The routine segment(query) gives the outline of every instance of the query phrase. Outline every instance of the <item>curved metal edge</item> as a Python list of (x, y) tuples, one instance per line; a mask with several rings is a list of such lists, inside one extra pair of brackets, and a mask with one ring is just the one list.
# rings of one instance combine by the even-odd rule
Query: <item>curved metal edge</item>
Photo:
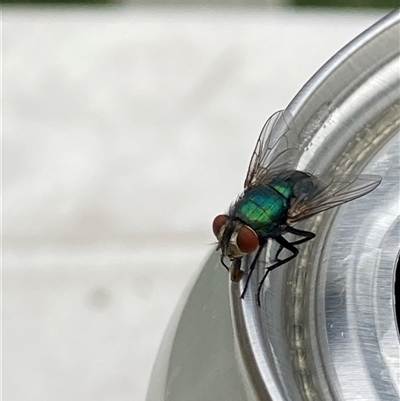
[[(316, 90), (327, 81), (328, 78), (338, 72), (346, 59), (350, 56), (354, 57), (368, 42), (373, 42), (380, 39), (385, 32), (390, 30), (400, 23), (400, 9), (397, 9), (382, 18), (355, 38), (341, 49), (318, 70), (300, 90), (290, 103), (287, 108), (294, 118), (294, 121), (299, 130), (303, 130), (302, 122), (307, 121), (312, 114), (308, 111), (307, 115), (303, 115), (303, 109), (312, 99)], [(393, 46), (393, 54), (388, 54), (384, 49), (375, 55), (376, 59), (380, 59), (383, 65), (387, 59), (393, 58), (397, 53), (396, 48), (399, 44), (399, 38)], [(359, 60), (354, 60), (353, 68), (357, 69), (356, 73), (363, 76), (371, 66), (361, 61), (361, 57), (357, 57)], [(351, 84), (344, 79), (342, 87), (347, 87)], [(319, 103), (325, 104), (330, 102), (330, 98)], [(314, 107), (313, 112), (317, 111)], [(336, 90), (338, 93), (342, 90)]]

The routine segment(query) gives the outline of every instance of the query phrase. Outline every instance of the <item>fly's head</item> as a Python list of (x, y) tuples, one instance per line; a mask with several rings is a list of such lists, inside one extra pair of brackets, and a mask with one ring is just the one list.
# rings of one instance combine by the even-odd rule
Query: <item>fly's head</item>
[(240, 259), (247, 254), (256, 250), (259, 245), (259, 239), (257, 234), (252, 228), (241, 221), (228, 215), (218, 215), (213, 222), (213, 231), (219, 242), (218, 249), (221, 249), (222, 254), (221, 259), (221, 263), (228, 268), (222, 259), (226, 256), (232, 261)]

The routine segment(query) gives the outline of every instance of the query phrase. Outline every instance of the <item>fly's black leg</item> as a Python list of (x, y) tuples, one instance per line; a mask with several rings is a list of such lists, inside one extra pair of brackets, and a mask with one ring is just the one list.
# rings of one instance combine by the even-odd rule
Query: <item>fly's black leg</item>
[(224, 257), (225, 256), (221, 255), (221, 260), (220, 258), (221, 263), (225, 268), (229, 273), (229, 268), (224, 262)]
[(262, 244), (260, 244), (259, 248), (255, 257), (251, 264), (248, 275), (247, 276), (244, 288), (241, 294), (241, 298), (243, 299), (247, 290), (248, 286), (251, 276), (257, 265), (257, 262), (263, 248), (264, 248), (265, 242)]
[(279, 259), (279, 255), (283, 249), (283, 247), (284, 246), (280, 245), (275, 256), (275, 260), (277, 261), (281, 261), (281, 259)]
[[(274, 237), (274, 238), (282, 248), (282, 249), (286, 249), (293, 253), (292, 255), (284, 259), (278, 261), (267, 269), (258, 286), (256, 294), (257, 300), (258, 305), (261, 306), (260, 297), (260, 292), (265, 280), (270, 272), (280, 266), (288, 262), (293, 259), (297, 256), (299, 252), (297, 248), (295, 247), (293, 243), (288, 242), (283, 236)], [(304, 242), (304, 238), (300, 241)], [(315, 235), (312, 232), (311, 234)], [(311, 239), (311, 237), (307, 239)]]
[[(306, 242), (314, 238), (315, 234), (311, 232), (297, 229), (292, 227), (288, 226), (285, 231), (292, 234), (304, 237), (304, 238), (289, 243), (292, 245), (298, 245), (302, 243)], [(281, 259), (279, 259), (279, 255), (284, 248), (282, 245), (280, 245), (276, 254), (275, 259), (277, 261), (281, 261)]]
[[(306, 237), (298, 241), (300, 241), (302, 243), (315, 237), (315, 233), (309, 232), (311, 231), (300, 230), (290, 226), (287, 226), (285, 229), (286, 232), (299, 236)], [(294, 244), (294, 243), (295, 242), (291, 243)], [(299, 243), (301, 243), (300, 242), (296, 242)]]

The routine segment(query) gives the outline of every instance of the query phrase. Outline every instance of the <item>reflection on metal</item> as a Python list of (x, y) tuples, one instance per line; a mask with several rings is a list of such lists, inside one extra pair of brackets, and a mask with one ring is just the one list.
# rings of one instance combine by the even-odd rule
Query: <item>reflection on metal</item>
[[(400, 13), (396, 11), (362, 34), (331, 59), (306, 85), (289, 106), (304, 145), (297, 167), (323, 175), (354, 173), (378, 174), (383, 177), (382, 184), (373, 192), (332, 212), (326, 212), (302, 224), (300, 228), (318, 233), (316, 239), (301, 246), (299, 257), (287, 266), (271, 273), (263, 291), (261, 309), (257, 306), (254, 297), (239, 298), (243, 283), (231, 283), (231, 303), (239, 368), (243, 375), (248, 399), (281, 401), (316, 400), (400, 400), (400, 349), (394, 309), (394, 272), (400, 248), (400, 57)], [(249, 292), (254, 292), (264, 267), (270, 264), (274, 250), (267, 251), (259, 268), (259, 278), (254, 275)]]

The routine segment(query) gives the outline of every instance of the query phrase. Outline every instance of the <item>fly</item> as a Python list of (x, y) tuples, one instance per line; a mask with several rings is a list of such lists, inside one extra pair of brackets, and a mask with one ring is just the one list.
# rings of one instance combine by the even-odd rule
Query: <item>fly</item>
[[(275, 255), (275, 262), (267, 268), (258, 286), (256, 294), (258, 306), (260, 303), (260, 291), (268, 275), (271, 271), (295, 258), (300, 251), (295, 247), (315, 237), (315, 233), (294, 228), (293, 224), (317, 214), (363, 196), (375, 189), (381, 183), (381, 177), (372, 175), (348, 175), (329, 178), (316, 176), (308, 172), (290, 169), (299, 157), (299, 145), (294, 135), (288, 135), (291, 130), (291, 116), (287, 111), (281, 110), (272, 115), (265, 124), (261, 132), (252, 155), (244, 185), (244, 191), (230, 207), (228, 214), (217, 215), (213, 222), (213, 231), (218, 240), (218, 249), (221, 249), (221, 262), (229, 272), (229, 268), (224, 262), (224, 256), (232, 260), (231, 281), (238, 281), (242, 278), (241, 261), (244, 256), (257, 250), (248, 272), (241, 298), (245, 295), (251, 276), (256, 267), (260, 255), (268, 240), (272, 239), (278, 243), (279, 247)], [(288, 233), (300, 237), (291, 243), (283, 236)], [(283, 249), (290, 251), (290, 255), (284, 258), (279, 257)]]

